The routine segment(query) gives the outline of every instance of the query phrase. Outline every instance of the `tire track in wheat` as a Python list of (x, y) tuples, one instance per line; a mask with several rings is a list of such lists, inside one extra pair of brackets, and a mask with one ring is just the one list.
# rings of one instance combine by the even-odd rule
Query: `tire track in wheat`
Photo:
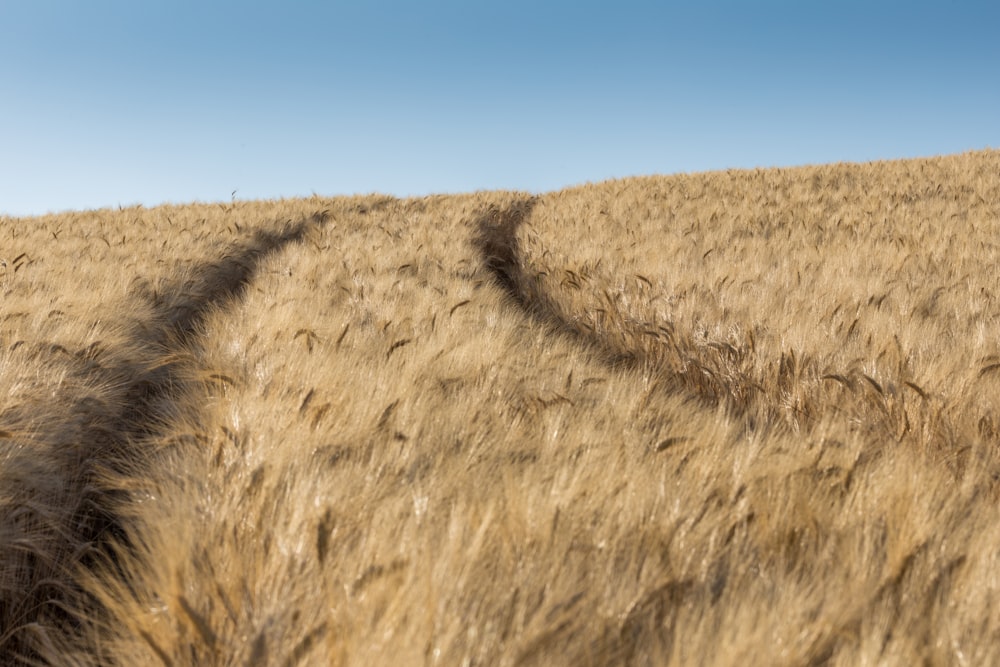
[[(610, 366), (643, 372), (653, 378), (653, 390), (696, 397), (705, 407), (720, 407), (751, 431), (778, 427), (809, 431), (824, 418), (836, 415), (853, 421), (885, 443), (918, 437), (918, 427), (941, 421), (941, 415), (922, 390), (911, 383), (922, 399), (919, 403), (907, 402), (902, 394), (889, 395), (873, 377), (849, 371), (838, 373), (808, 365), (790, 354), (771, 364), (761, 364), (751, 336), (742, 342), (697, 342), (689, 338), (671, 323), (635, 320), (606, 290), (598, 308), (578, 312), (547, 286), (541, 275), (535, 275), (523, 256), (519, 236), (540, 199), (533, 197), (516, 201), (506, 208), (491, 208), (481, 213), (474, 223), (474, 244), (484, 264), (500, 288), (538, 324), (568, 336), (593, 351)], [(793, 412), (782, 405), (793, 392), (802, 398)], [(599, 291), (607, 281), (599, 277), (587, 286)], [(866, 463), (879, 452), (875, 449), (859, 463)], [(589, 279), (576, 275), (583, 284)]]
[[(54, 646), (84, 635), (102, 622), (102, 605), (80, 587), (81, 571), (111, 572), (128, 584), (129, 573), (123, 571), (117, 553), (128, 551), (136, 536), (129, 534), (127, 518), (132, 497), (130, 479), (143, 479), (157, 466), (150, 442), (191, 403), (190, 397), (205, 389), (198, 386), (199, 329), (210, 312), (238, 303), (263, 262), (289, 245), (301, 241), (310, 229), (325, 222), (325, 213), (304, 219), (280, 225), (277, 231), (257, 230), (220, 257), (154, 286), (138, 278), (133, 286), (129, 313), (111, 314), (125, 319), (126, 336), (112, 347), (93, 346), (76, 354), (54, 349), (51, 354), (70, 357), (65, 391), (49, 398), (48, 404), (12, 406), (0, 414), (3, 436), (26, 433), (24, 446), (10, 450), (4, 469), (22, 473), (7, 476), (0, 504), (0, 537), (7, 538), (0, 548), (0, 654), (28, 661), (40, 661)], [(51, 480), (43, 487), (36, 483), (41, 476)], [(183, 416), (197, 422), (197, 414)], [(45, 461), (36, 460), (43, 450)]]

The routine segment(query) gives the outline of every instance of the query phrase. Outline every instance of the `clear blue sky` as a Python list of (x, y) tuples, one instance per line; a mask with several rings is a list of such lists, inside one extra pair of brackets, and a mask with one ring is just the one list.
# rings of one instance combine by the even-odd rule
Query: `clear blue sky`
[(452, 0), (340, 2), (165, 0), (28, 0), (0, 4), (0, 212), (15, 215), (141, 203), (229, 200), (234, 189), (238, 199), (376, 192), (403, 195), (505, 188), (542, 191), (627, 175), (922, 156), (1000, 146), (1000, 4), (995, 2), (833, 1), (796, 0), (651, 2), (637, 0), (553, 2)]

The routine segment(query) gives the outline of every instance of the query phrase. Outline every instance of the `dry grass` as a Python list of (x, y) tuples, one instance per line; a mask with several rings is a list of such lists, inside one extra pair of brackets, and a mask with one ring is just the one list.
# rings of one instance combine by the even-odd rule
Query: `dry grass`
[(998, 662), (999, 458), (1000, 306), (995, 302), (1000, 206), (1000, 153), (983, 152), (926, 160), (612, 181), (536, 197), (500, 192), (407, 200), (367, 197), (106, 211), (5, 222), (0, 234), (0, 389), (0, 653), (11, 662), (94, 665), (329, 664), (989, 664)]

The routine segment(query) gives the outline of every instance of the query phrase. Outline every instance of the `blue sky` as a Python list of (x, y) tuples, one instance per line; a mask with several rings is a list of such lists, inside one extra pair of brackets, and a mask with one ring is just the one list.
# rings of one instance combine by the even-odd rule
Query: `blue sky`
[(762, 1), (643, 2), (638, 0), (554, 2), (448, 0), (343, 2), (168, 0), (35, 0), (0, 4), (0, 213), (23, 215), (70, 209), (175, 202), (246, 199), (376, 192), (404, 195), (495, 189), (547, 190), (628, 175), (923, 156), (1000, 146), (1000, 5), (994, 2)]

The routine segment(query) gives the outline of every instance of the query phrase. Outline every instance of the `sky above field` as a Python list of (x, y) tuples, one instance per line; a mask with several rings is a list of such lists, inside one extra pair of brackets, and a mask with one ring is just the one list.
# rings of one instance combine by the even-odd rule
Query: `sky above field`
[(632, 175), (912, 157), (1000, 147), (999, 3), (979, 2), (757, 0), (701, 2), (457, 0), (339, 2), (170, 0), (34, 0), (0, 3), (0, 213), (19, 215), (109, 206), (379, 192), (403, 196), (491, 189), (551, 190), (585, 182)]

